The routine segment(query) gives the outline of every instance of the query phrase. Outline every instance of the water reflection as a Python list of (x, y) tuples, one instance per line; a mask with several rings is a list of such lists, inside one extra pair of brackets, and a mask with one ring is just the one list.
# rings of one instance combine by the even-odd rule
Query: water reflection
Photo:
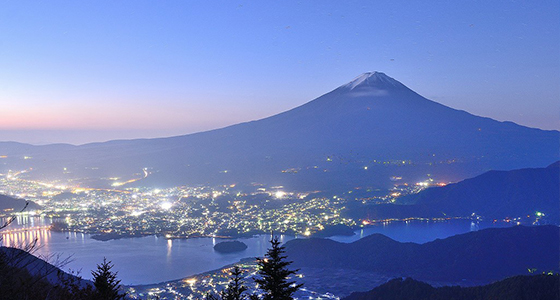
[(169, 239), (167, 241), (167, 262), (169, 263), (171, 261), (172, 251), (173, 244), (173, 240)]
[(478, 231), (479, 229), (479, 223), (477, 222), (472, 221), (470, 227), (470, 231)]
[(43, 226), (41, 227), (31, 227), (27, 229), (13, 229), (5, 230), (1, 233), (0, 237), (1, 237), (0, 241), (2, 246), (10, 247), (23, 248), (26, 246), (24, 245), (37, 241), (37, 246), (42, 246), (47, 245), (50, 238), (51, 231), (47, 227)]
[[(17, 228), (35, 227), (40, 226), (48, 226), (53, 222), (53, 218), (48, 218), (27, 214), (17, 214), (12, 223), (7, 227), (12, 229)], [(12, 219), (5, 217), (0, 217), (0, 225), (8, 222)]]

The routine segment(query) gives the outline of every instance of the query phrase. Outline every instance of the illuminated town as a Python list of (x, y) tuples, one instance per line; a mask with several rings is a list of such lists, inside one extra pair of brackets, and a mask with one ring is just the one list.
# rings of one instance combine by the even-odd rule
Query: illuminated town
[(171, 238), (212, 237), (236, 237), (273, 232), (293, 235), (310, 236), (330, 226), (341, 224), (353, 228), (370, 222), (345, 218), (343, 213), (349, 200), (365, 203), (390, 203), (398, 196), (417, 192), (435, 183), (428, 181), (412, 185), (403, 184), (397, 185), (385, 195), (355, 198), (351, 190), (340, 196), (314, 197), (312, 192), (301, 193), (288, 191), (281, 187), (255, 186), (254, 191), (250, 193), (245, 193), (234, 186), (204, 187), (205, 186), (191, 187), (186, 186), (163, 189), (123, 188), (117, 183), (113, 189), (95, 189), (63, 186), (18, 178), (21, 172), (14, 172), (0, 177), (0, 193), (33, 201), (41, 206), (40, 215), (53, 219), (53, 230), (78, 232), (94, 234), (94, 238), (103, 239), (138, 236), (155, 235)]

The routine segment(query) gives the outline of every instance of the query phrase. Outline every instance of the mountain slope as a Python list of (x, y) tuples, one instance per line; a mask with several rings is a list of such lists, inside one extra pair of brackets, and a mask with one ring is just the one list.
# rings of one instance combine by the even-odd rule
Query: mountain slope
[[(18, 212), (25, 208), (26, 211), (29, 211), (41, 209), (39, 205), (32, 201), (29, 201), (21, 199), (14, 198), (4, 195), (0, 195), (0, 212), (9, 211)], [(26, 205), (27, 202), (27, 207)]]
[(540, 226), (532, 227), (516, 226), (516, 227), (497, 229), (487, 229), (454, 236), (441, 240), (421, 244), (397, 242), (383, 235), (375, 234), (349, 244), (339, 243), (331, 240), (317, 239), (296, 239), (286, 243), (286, 253), (290, 260), (294, 261), (293, 267), (334, 268), (361, 270), (389, 276), (410, 277), (417, 279), (444, 282), (457, 282), (486, 283), (514, 275), (527, 274), (529, 268), (534, 268), (540, 271), (558, 270), (558, 262), (560, 243), (558, 238), (560, 231), (557, 226)]
[[(545, 131), (480, 117), (444, 106), (420, 96), (399, 82), (380, 72), (364, 73), (354, 80), (304, 105), (268, 118), (201, 133), (168, 138), (115, 141), (77, 146), (63, 145), (36, 146), (0, 143), (0, 155), (6, 155), (5, 168), (34, 168), (28, 175), (40, 178), (48, 176), (64, 177), (121, 176), (131, 179), (145, 167), (151, 168), (152, 173), (142, 184), (165, 185), (204, 183), (249, 183), (254, 181), (297, 188), (323, 188), (334, 185), (351, 187), (363, 185), (374, 186), (388, 186), (390, 176), (400, 175), (411, 181), (431, 173), (453, 181), (476, 175), (488, 170), (543, 166), (559, 159), (560, 133), (556, 131)], [(34, 157), (27, 160), (21, 159), (24, 155)], [(287, 168), (296, 172), (283, 173)]]
[(560, 161), (545, 168), (526, 169), (507, 171), (491, 171), (471, 179), (439, 188), (431, 188), (414, 195), (407, 196), (403, 201), (410, 201), (420, 206), (436, 207), (441, 211), (445, 211), (448, 215), (457, 216), (465, 212), (471, 211), (489, 218), (502, 218), (508, 216), (513, 217), (522, 216), (529, 214), (533, 215), (537, 211), (545, 213), (555, 220), (560, 219)]
[[(30, 275), (39, 277), (53, 284), (59, 284), (65, 280), (73, 280), (78, 282), (82, 287), (89, 283), (91, 286), (91, 281), (79, 278), (74, 275), (66, 273), (58, 268), (59, 267), (52, 264), (21, 249), (8, 247), (0, 247), (0, 255), (4, 261), (10, 266), (14, 268), (26, 270)], [(64, 264), (66, 261), (55, 262), (55, 264), (60, 263)], [(53, 258), (57, 258), (55, 255)]]
[(558, 275), (536, 275), (534, 276), (518, 276), (505, 279), (485, 286), (469, 287), (450, 286), (435, 288), (426, 283), (414, 280), (410, 278), (405, 279), (397, 278), (390, 281), (367, 292), (356, 292), (347, 297), (342, 300), (393, 300), (404, 299), (427, 300), (444, 300), (453, 299), (457, 300), (488, 299), (497, 299), (520, 300), (529, 299), (540, 300), (559, 299), (560, 295), (560, 279)]
[[(89, 295), (93, 285), (91, 281), (82, 279), (71, 274), (65, 273), (56, 266), (23, 250), (15, 248), (0, 247), (0, 299), (93, 299)], [(64, 260), (55, 264), (59, 263), (64, 264)], [(30, 245), (31, 249), (34, 247)]]
[(418, 193), (397, 198), (397, 204), (387, 204), (364, 207), (349, 212), (354, 218), (371, 218), (376, 219), (422, 217), (467, 217), (474, 213), (488, 219), (498, 219), (530, 216), (534, 217), (537, 212), (545, 214), (544, 222), (558, 224), (560, 220), (560, 161), (545, 168), (532, 168), (507, 171), (490, 171), (475, 177), (441, 187), (432, 187)]

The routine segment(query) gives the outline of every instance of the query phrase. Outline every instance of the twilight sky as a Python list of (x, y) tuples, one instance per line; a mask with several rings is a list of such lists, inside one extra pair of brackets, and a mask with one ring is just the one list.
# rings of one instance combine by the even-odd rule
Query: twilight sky
[(114, 139), (180, 135), (262, 118), (296, 107), (334, 89), (366, 71), (382, 71), (425, 97), (451, 107), (500, 120), (510, 120), (522, 125), (560, 130), (560, 1), (177, 1), (0, 1), (0, 141), (18, 141), (38, 144), (64, 142), (77, 144)]

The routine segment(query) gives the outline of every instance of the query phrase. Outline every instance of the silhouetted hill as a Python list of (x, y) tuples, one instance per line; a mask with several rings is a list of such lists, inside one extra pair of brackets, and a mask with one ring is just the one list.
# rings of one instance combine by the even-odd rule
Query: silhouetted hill
[(347, 297), (342, 300), (447, 300), (451, 299), (458, 300), (476, 300), (495, 299), (524, 300), (528, 299), (535, 300), (547, 300), (560, 299), (560, 276), (555, 275), (515, 276), (485, 286), (469, 287), (450, 286), (435, 288), (426, 283), (409, 278), (404, 279), (398, 278), (392, 280), (367, 292), (356, 292)]
[(372, 206), (365, 208), (361, 207), (350, 213), (353, 217), (379, 219), (417, 217), (464, 217), (475, 213), (489, 219), (501, 219), (507, 217), (524, 217), (528, 215), (534, 216), (537, 211), (545, 214), (545, 221), (555, 224), (560, 224), (560, 161), (545, 168), (536, 168), (507, 171), (490, 171), (476, 177), (442, 187), (435, 187), (424, 190), (419, 193), (405, 196), (397, 199), (397, 204), (388, 204)]
[[(83, 280), (73, 275), (67, 273), (61, 270), (56, 266), (23, 250), (9, 247), (0, 247), (0, 254), (7, 262), (10, 266), (19, 269), (24, 269), (31, 275), (40, 277), (46, 280), (52, 284), (59, 284), (62, 280), (72, 278), (77, 281), (81, 282), (82, 285), (91, 284), (91, 282), (87, 280)], [(60, 263), (64, 264), (65, 259), (61, 258), (57, 261), (58, 257), (53, 256), (54, 262), (56, 264)]]
[[(87, 296), (86, 292), (91, 291), (92, 282), (64, 272), (57, 267), (23, 250), (14, 248), (0, 247), (0, 300), (25, 299), (93, 299)], [(58, 263), (63, 263), (63, 261), (58, 261)]]
[(21, 199), (14, 198), (4, 195), (0, 195), (0, 212), (9, 211), (19, 212), (20, 211), (24, 208), (27, 202), (28, 202), (28, 204), (26, 208), (26, 210), (30, 211), (31, 210), (38, 210), (42, 208), (39, 205), (32, 201), (28, 201)]
[(225, 242), (220, 242), (215, 245), (214, 245), (213, 249), (218, 252), (223, 253), (230, 253), (243, 251), (247, 249), (247, 245), (245, 243), (238, 241), (223, 241)]
[(411, 277), (422, 280), (446, 282), (460, 282), (464, 280), (473, 283), (486, 283), (514, 275), (527, 274), (529, 268), (541, 271), (558, 270), (558, 259), (560, 255), (560, 229), (555, 225), (530, 227), (518, 226), (508, 228), (480, 230), (422, 244), (397, 242), (381, 234), (374, 234), (349, 244), (341, 243), (326, 239), (296, 239), (286, 243), (286, 253), (290, 260), (294, 261), (294, 267), (332, 268), (364, 270), (390, 276)]
[[(143, 177), (142, 169), (147, 167), (151, 174), (137, 184), (165, 186), (185, 184), (221, 184), (258, 182), (300, 189), (344, 189), (359, 186), (387, 187), (391, 185), (389, 178), (398, 175), (410, 183), (424, 178), (428, 173), (446, 181), (455, 181), (474, 176), (492, 169), (511, 169), (527, 167), (541, 167), (559, 159), (560, 133), (524, 127), (510, 122), (500, 122), (453, 109), (424, 98), (394, 79), (380, 72), (364, 73), (349, 83), (299, 107), (267, 118), (200, 133), (167, 138), (110, 141), (76, 146), (60, 144), (43, 146), (34, 146), (16, 143), (0, 143), (0, 155), (7, 155), (1, 168), (12, 169), (34, 169), (24, 175), (39, 178), (96, 178), (122, 176), (125, 180)], [(107, 184), (113, 182), (91, 182), (89, 184)]]

